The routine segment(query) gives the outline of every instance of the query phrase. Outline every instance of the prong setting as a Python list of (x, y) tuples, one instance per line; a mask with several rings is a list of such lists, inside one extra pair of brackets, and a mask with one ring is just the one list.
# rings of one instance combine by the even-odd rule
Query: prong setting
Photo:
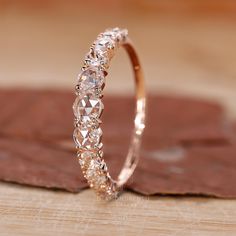
[(116, 198), (119, 190), (115, 183), (110, 176), (103, 157), (102, 131), (100, 126), (101, 122), (100, 117), (104, 108), (101, 98), (103, 97), (103, 89), (105, 85), (105, 79), (111, 60), (114, 55), (115, 51), (127, 38), (127, 30), (123, 30), (118, 28), (109, 29), (99, 35), (90, 48), (88, 54), (86, 54), (84, 62), (79, 75), (77, 84), (75, 90), (77, 97), (73, 105), (73, 108), (75, 117), (74, 124), (75, 128), (73, 136), (78, 152), (77, 156), (85, 178), (86, 178), (90, 186), (95, 189), (99, 196), (108, 200)]

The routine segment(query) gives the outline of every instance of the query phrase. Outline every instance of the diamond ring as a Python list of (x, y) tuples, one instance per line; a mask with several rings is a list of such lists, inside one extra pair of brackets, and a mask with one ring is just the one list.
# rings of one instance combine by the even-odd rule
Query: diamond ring
[[(77, 150), (77, 156), (83, 172), (84, 176), (87, 180), (91, 188), (93, 188), (100, 197), (109, 200), (116, 198), (124, 185), (133, 173), (138, 163), (140, 149), (142, 136), (145, 125), (145, 106), (146, 102), (144, 80), (142, 71), (139, 60), (130, 40), (126, 29), (113, 28), (107, 30), (99, 35), (92, 45), (89, 52), (85, 57), (84, 64), (78, 77), (76, 88), (76, 94), (77, 96), (73, 105), (73, 109), (75, 117), (75, 129), (73, 135)], [(130, 144), (126, 160), (117, 180), (112, 179), (109, 173), (104, 158), (102, 140), (101, 117), (104, 107), (102, 101), (105, 78), (107, 76), (110, 62), (116, 51), (121, 46), (126, 50), (130, 58), (134, 73), (136, 97), (136, 111), (134, 121), (134, 127)]]

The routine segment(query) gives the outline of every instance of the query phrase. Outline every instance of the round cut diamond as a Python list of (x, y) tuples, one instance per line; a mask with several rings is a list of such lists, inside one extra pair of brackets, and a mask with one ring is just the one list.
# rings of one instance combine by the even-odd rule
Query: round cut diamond
[(100, 69), (107, 68), (109, 65), (109, 61), (107, 57), (102, 55), (100, 57), (99, 55), (94, 57), (94, 56), (90, 55), (92, 54), (90, 53), (86, 56), (85, 60), (85, 64), (88, 66), (93, 67)]
[(91, 118), (99, 118), (102, 112), (104, 107), (103, 104), (100, 99), (90, 94), (88, 94), (80, 98), (81, 97), (77, 97), (73, 105), (73, 109), (74, 113), (75, 116), (80, 119), (84, 122), (91, 121)]
[(106, 31), (103, 33), (103, 36), (113, 38), (111, 39), (116, 40), (117, 39), (116, 32), (115, 32), (111, 29)]
[(97, 141), (98, 137), (100, 138), (102, 134), (102, 132), (101, 128), (95, 128), (97, 129), (92, 129), (90, 133), (90, 139), (95, 142)]
[(100, 185), (105, 185), (107, 182), (107, 176), (103, 174), (104, 175), (100, 175), (96, 176), (96, 178), (94, 180), (93, 184), (95, 188), (99, 188), (102, 186)]
[(92, 169), (99, 170), (100, 164), (101, 163), (97, 160), (93, 159), (90, 163), (89, 169)]
[(89, 151), (85, 151), (81, 153), (80, 156), (82, 159), (89, 159), (87, 160), (92, 159), (96, 157), (96, 154), (93, 152)]
[(88, 166), (89, 165), (91, 160), (95, 158), (96, 158), (96, 154), (93, 152), (89, 151), (85, 151), (79, 154), (79, 162), (82, 167)]
[(94, 46), (95, 52), (96, 54), (101, 55), (106, 54), (109, 49), (113, 49), (115, 47), (115, 43), (111, 38), (107, 37), (103, 37), (99, 39), (98, 40), (95, 44), (95, 48)]
[(101, 139), (102, 132), (101, 128), (93, 129), (86, 127), (76, 127), (74, 131), (73, 137), (76, 144), (79, 148), (92, 149), (96, 147), (99, 143)]
[(125, 29), (114, 28), (112, 29), (108, 29), (102, 34), (106, 37), (111, 37), (113, 40), (120, 41), (124, 40), (127, 36), (128, 35), (128, 31)]
[(86, 174), (87, 178), (92, 179), (90, 178), (95, 178), (97, 175), (97, 171), (99, 171), (100, 162), (98, 160), (92, 159), (94, 160), (91, 160), (90, 164), (86, 172)]
[(86, 92), (95, 90), (97, 88), (101, 88), (103, 84), (105, 79), (103, 71), (101, 71), (95, 68), (88, 68), (79, 75), (78, 80), (78, 86), (81, 93), (85, 93)]
[(96, 176), (96, 173), (94, 169), (90, 169), (90, 167), (86, 172), (86, 178), (90, 179)]

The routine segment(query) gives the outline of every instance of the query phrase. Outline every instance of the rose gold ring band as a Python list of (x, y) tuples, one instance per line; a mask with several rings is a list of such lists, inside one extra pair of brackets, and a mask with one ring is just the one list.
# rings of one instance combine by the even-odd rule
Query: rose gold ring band
[[(91, 188), (95, 189), (96, 193), (101, 197), (108, 200), (116, 198), (123, 186), (133, 173), (138, 163), (142, 136), (145, 126), (145, 114), (146, 100), (144, 80), (142, 69), (138, 57), (132, 44), (128, 36), (127, 30), (116, 28), (108, 29), (104, 32), (100, 34), (92, 45), (89, 52), (86, 56), (84, 62), (81, 72), (78, 77), (76, 88), (76, 94), (77, 96), (73, 105), (73, 109), (75, 117), (75, 128), (73, 136), (77, 149), (77, 154), (84, 176), (87, 180)], [(101, 121), (100, 117), (104, 108), (102, 101), (103, 91), (105, 84), (105, 77), (107, 76), (110, 62), (116, 51), (121, 46), (126, 49), (131, 61), (134, 73), (136, 97), (136, 109), (133, 132), (126, 160), (117, 180), (112, 179), (109, 173), (104, 159), (102, 139)]]

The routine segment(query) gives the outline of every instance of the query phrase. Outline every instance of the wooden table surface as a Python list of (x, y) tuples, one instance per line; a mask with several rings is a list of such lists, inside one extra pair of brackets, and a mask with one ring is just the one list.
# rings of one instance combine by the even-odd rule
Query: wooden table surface
[[(157, 16), (153, 11), (145, 12), (143, 8), (131, 11), (114, 6), (108, 14), (103, 14), (97, 22), (92, 18), (86, 18), (86, 12), (95, 10), (89, 5), (90, 9), (58, 6), (54, 10), (40, 8), (35, 11), (23, 7), (19, 4), (0, 9), (0, 26), (2, 33), (0, 39), (0, 85), (6, 87), (65, 88), (72, 88), (75, 82), (72, 78), (78, 73), (83, 56), (97, 33), (108, 26), (119, 25), (128, 27), (135, 42), (144, 65), (148, 86), (151, 92), (191, 95), (221, 102), (225, 107), (229, 118), (234, 119), (236, 115), (235, 103), (236, 99), (236, 25), (233, 19), (209, 17), (197, 17), (189, 18)], [(236, 236), (236, 200), (228, 200), (198, 197), (146, 197), (126, 192), (117, 200), (109, 203), (105, 203), (97, 199), (89, 189), (77, 194), (55, 191), (4, 183), (0, 183), (0, 236), (20, 235), (24, 236), (84, 235), (156, 235), (182, 236), (197, 235), (231, 235)], [(133, 84), (127, 80), (127, 75), (131, 76), (126, 59), (120, 55), (122, 59), (117, 59), (112, 70), (112, 78), (109, 82), (109, 91), (121, 94), (129, 92)]]
[(124, 193), (118, 200), (108, 203), (106, 203), (96, 198), (92, 191), (86, 190), (78, 194), (74, 194), (62, 192), (57, 192), (8, 184), (0, 184), (0, 236), (17, 235), (32, 235), (36, 236), (57, 235), (120, 235), (169, 235), (173, 236), (192, 235), (212, 235), (217, 236), (230, 235), (234, 236), (236, 232), (236, 200), (231, 200), (214, 199), (195, 197), (145, 197), (130, 193)]

